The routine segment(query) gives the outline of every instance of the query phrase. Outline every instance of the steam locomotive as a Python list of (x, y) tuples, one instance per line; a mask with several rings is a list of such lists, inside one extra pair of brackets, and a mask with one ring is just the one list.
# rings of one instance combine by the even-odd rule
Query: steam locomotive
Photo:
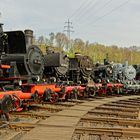
[(2, 24), (0, 24), (0, 114), (4, 114), (7, 120), (9, 120), (9, 115), (7, 114), (11, 111), (17, 110), (21, 105), (24, 101), (28, 100), (28, 101), (33, 99), (35, 94), (29, 93), (23, 93), (21, 90), (13, 89), (10, 91), (4, 88), (4, 86), (7, 87), (16, 82), (21, 80), (26, 82), (29, 80), (38, 80), (42, 75), (44, 67), (44, 62), (42, 53), (40, 49), (36, 46), (32, 45), (32, 37), (33, 32), (30, 30), (25, 30), (25, 34), (21, 31), (17, 31), (3, 32)]
[(42, 76), (47, 79), (51, 79), (53, 78), (55, 82), (62, 81), (72, 81), (77, 84), (80, 80), (81, 83), (87, 83), (90, 77), (90, 76), (92, 69), (92, 63), (91, 59), (87, 56), (81, 56), (79, 53), (75, 54), (75, 58), (68, 58), (64, 53), (52, 52), (47, 52), (43, 57), (43, 55), (40, 49), (32, 43), (33, 37), (33, 31), (29, 30), (25, 30), (25, 32), (19, 31), (15, 31), (3, 32), (2, 25), (1, 23), (0, 30), (1, 28), (1, 33), (4, 37), (1, 37), (1, 42), (0, 46), (1, 50), (1, 62), (4, 64), (10, 65), (10, 69), (9, 69), (4, 77), (9, 77), (18, 78), (23, 80), (30, 79), (36, 79), (38, 80), (42, 78)]
[(56, 82), (61, 81), (72, 81), (74, 83), (88, 83), (92, 70), (92, 60), (87, 56), (82, 56), (81, 54), (77, 53), (76, 53), (74, 58), (69, 58), (66, 54), (58, 52), (51, 52), (53, 51), (49, 52), (44, 56), (45, 64), (44, 71), (44, 75), (47, 77), (54, 77)]
[(32, 44), (33, 35), (33, 31), (29, 30), (25, 30), (25, 32), (19, 31), (15, 31), (3, 32), (2, 24), (1, 23), (0, 28), (1, 34), (0, 39), (1, 44), (0, 42), (1, 63), (4, 64), (10, 65), (10, 69), (8, 70), (6, 75), (3, 76), (17, 78), (25, 80), (30, 79), (38, 79), (42, 77), (43, 72), (44, 68), (44, 64), (43, 55), (41, 51), (37, 46), (33, 45)]
[(68, 74), (68, 78), (69, 80), (74, 82), (75, 83), (84, 83), (84, 84), (89, 82), (92, 70), (93, 63), (92, 62), (92, 61), (89, 56), (82, 56), (81, 54), (77, 53), (75, 53), (75, 58), (69, 58), (69, 65)]
[(140, 88), (139, 83), (136, 79), (136, 70), (132, 65), (128, 65), (127, 61), (125, 64), (115, 63), (110, 64), (112, 63), (110, 63), (102, 65), (99, 65), (93, 70), (92, 77), (94, 81), (94, 82), (99, 83), (97, 82), (106, 84), (109, 83), (119, 83), (123, 84), (123, 92), (126, 93), (134, 91), (139, 91)]
[(133, 66), (124, 65), (120, 64), (113, 64), (107, 63), (103, 65), (99, 65), (93, 66), (92, 60), (87, 56), (83, 56), (78, 53), (76, 53), (74, 58), (68, 58), (64, 53), (54, 52), (51, 51), (46, 53), (43, 57), (43, 55), (41, 51), (38, 47), (38, 46), (33, 45), (33, 31), (31, 30), (25, 30), (25, 32), (19, 31), (15, 31), (3, 32), (2, 24), (0, 24), (0, 52), (1, 56), (0, 60), (2, 65), (11, 66), (0, 70), (0, 74), (2, 77), (17, 78), (24, 80), (27, 79), (37, 80), (42, 79), (42, 77), (46, 79), (54, 79), (54, 82), (65, 81), (71, 81), (75, 84), (86, 84), (90, 81), (91, 77), (95, 83), (106, 83), (110, 82), (114, 83), (119, 82), (125, 84), (131, 83), (135, 84), (135, 80), (136, 72)]
[(67, 74), (69, 66), (69, 60), (66, 54), (58, 52), (56, 52), (49, 50), (44, 56), (44, 62), (45, 60), (44, 68), (44, 72), (43, 74), (46, 79), (50, 79), (50, 81), (53, 77), (53, 81), (57, 82), (62, 81), (67, 81)]

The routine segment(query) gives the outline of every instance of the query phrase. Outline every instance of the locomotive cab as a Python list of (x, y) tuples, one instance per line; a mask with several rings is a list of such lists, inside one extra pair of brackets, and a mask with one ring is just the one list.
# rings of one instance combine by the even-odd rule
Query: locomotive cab
[(5, 35), (6, 33), (8, 37), (7, 48), (5, 49), (5, 53), (12, 54), (25, 54), (26, 53), (26, 49), (25, 36), (23, 32), (21, 31), (8, 31), (10, 32), (5, 32)]

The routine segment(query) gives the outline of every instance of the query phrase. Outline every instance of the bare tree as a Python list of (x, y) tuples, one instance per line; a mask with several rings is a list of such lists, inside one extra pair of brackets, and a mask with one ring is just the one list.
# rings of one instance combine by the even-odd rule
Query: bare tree
[(55, 38), (57, 47), (62, 48), (66, 50), (69, 48), (67, 48), (68, 44), (68, 40), (67, 36), (63, 33), (60, 33), (60, 32), (56, 34)]
[(74, 46), (73, 44), (74, 49), (78, 51), (82, 51), (85, 47), (85, 44), (83, 40), (78, 38), (74, 40)]
[(38, 43), (41, 44), (45, 44), (45, 40), (44, 36), (40, 36), (38, 39)]
[(50, 44), (48, 45), (53, 46), (54, 45), (55, 35), (52, 31), (49, 35), (50, 38), (49, 39)]

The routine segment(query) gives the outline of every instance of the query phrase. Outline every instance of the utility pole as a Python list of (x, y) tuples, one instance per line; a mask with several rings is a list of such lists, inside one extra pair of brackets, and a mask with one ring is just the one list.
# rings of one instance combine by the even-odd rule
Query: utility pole
[(67, 32), (68, 42), (69, 42), (67, 47), (68, 49), (71, 48), (71, 33), (75, 32), (71, 29), (73, 29), (72, 23), (68, 18), (68, 21), (66, 23), (65, 21), (64, 32)]

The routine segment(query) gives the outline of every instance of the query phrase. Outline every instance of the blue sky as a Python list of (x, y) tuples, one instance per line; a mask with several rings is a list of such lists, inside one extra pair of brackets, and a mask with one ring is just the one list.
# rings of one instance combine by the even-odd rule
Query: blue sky
[[(120, 8), (116, 8), (120, 5), (126, 2), (128, 0), (0, 0), (0, 11), (2, 14), (0, 21), (4, 23), (4, 30), (14, 30), (19, 29), (23, 30), (29, 28), (34, 30), (36, 36), (43, 35), (47, 36), (51, 32), (63, 32), (64, 22), (69, 18), (73, 22), (73, 26), (75, 31), (72, 35), (72, 38), (81, 38), (86, 41), (87, 39), (91, 43), (96, 42), (108, 45), (117, 45), (121, 47), (128, 47), (134, 45), (140, 46), (140, 0), (130, 0)], [(100, 20), (97, 20), (101, 17), (107, 14), (107, 13), (111, 13), (106, 16)], [(112, 12), (110, 12), (114, 9), (117, 9)], [(82, 5), (80, 9), (78, 8)]]

